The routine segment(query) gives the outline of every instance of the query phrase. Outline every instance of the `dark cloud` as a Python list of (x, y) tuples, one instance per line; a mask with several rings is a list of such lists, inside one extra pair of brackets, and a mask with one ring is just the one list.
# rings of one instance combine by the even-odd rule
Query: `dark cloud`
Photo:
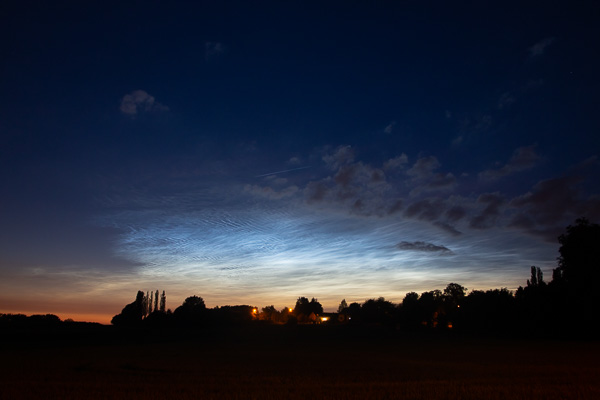
[(287, 162), (287, 164), (293, 166), (297, 166), (301, 164), (302, 164), (302, 162), (301, 158), (297, 157), (291, 157)]
[(391, 134), (395, 125), (396, 125), (396, 121), (392, 121), (385, 127), (383, 131), (387, 134)]
[(466, 214), (466, 210), (461, 206), (457, 205), (448, 209), (445, 213), (446, 218), (450, 221), (452, 222), (456, 222), (463, 218)]
[(354, 153), (349, 146), (340, 146), (332, 153), (325, 154), (322, 158), (333, 173), (320, 180), (310, 182), (306, 185), (305, 198), (308, 203), (320, 201), (343, 207), (353, 214), (370, 215), (386, 215), (391, 206), (388, 197), (391, 187), (383, 170), (360, 162), (354, 162)]
[(584, 178), (577, 176), (563, 176), (563, 177), (544, 180), (535, 185), (531, 191), (524, 195), (514, 198), (510, 204), (517, 211), (510, 221), (509, 226), (521, 229), (531, 233), (545, 237), (548, 241), (555, 241), (558, 234), (562, 232), (565, 226), (582, 216), (594, 220), (600, 219), (600, 194), (586, 195), (581, 188)]
[(451, 173), (441, 174), (434, 174), (431, 178), (427, 185), (427, 189), (442, 189), (451, 188), (455, 185), (457, 181), (455, 176)]
[(382, 171), (378, 169), (375, 169), (371, 171), (371, 181), (374, 183), (381, 182), (385, 180), (385, 176)]
[(361, 199), (357, 199), (354, 203), (352, 207), (352, 211), (358, 214), (363, 214), (364, 212), (364, 205)]
[(460, 120), (459, 125), (459, 134), (452, 141), (452, 146), (458, 146), (470, 142), (476, 138), (489, 131), (493, 124), (492, 116), (488, 114), (481, 114), (483, 115), (468, 116)]
[(497, 104), (497, 108), (500, 110), (508, 108), (511, 105), (516, 102), (516, 98), (514, 94), (512, 92), (508, 91), (502, 94), (498, 100)]
[(223, 44), (220, 42), (214, 42), (208, 41), (206, 42), (205, 43), (205, 59), (209, 60), (210, 59), (217, 57), (225, 52), (225, 48)]
[(526, 147), (521, 147), (515, 150), (512, 157), (502, 168), (485, 170), (479, 173), (479, 177), (484, 180), (492, 180), (504, 177), (512, 174), (518, 172), (530, 169), (534, 167), (540, 159), (540, 156), (534, 150), (535, 146), (530, 146)]
[(273, 200), (277, 200), (288, 197), (292, 196), (298, 192), (298, 187), (294, 185), (285, 188), (280, 190), (276, 190), (268, 186), (246, 185), (244, 188), (245, 191), (253, 195), (267, 198)]
[(327, 154), (323, 156), (323, 161), (332, 169), (337, 170), (339, 167), (353, 162), (355, 155), (353, 149), (349, 145), (345, 146), (339, 146), (333, 154)]
[(444, 246), (432, 244), (427, 242), (419, 241), (412, 242), (402, 241), (396, 245), (396, 248), (403, 251), (409, 251), (432, 252), (437, 252), (448, 255), (453, 253), (451, 250)]
[(402, 169), (408, 162), (408, 158), (406, 154), (402, 153), (401, 155), (394, 158), (390, 159), (384, 163), (383, 168), (385, 170), (391, 170)]
[(554, 38), (552, 37), (547, 37), (538, 42), (531, 46), (528, 50), (529, 50), (530, 58), (538, 57), (539, 56), (543, 55), (548, 47), (554, 42)]
[(403, 201), (400, 199), (398, 199), (390, 206), (388, 210), (388, 214), (391, 215), (396, 213), (402, 210), (403, 206)]
[(439, 221), (435, 221), (433, 224), (438, 227), (454, 236), (460, 236), (462, 233), (453, 226), (445, 222)]
[(491, 228), (500, 214), (500, 208), (506, 201), (503, 196), (497, 193), (488, 193), (478, 196), (477, 203), (486, 205), (480, 214), (471, 219), (470, 224), (470, 228), (483, 229)]
[(444, 190), (453, 188), (457, 182), (456, 177), (451, 173), (437, 173), (433, 171), (437, 170), (441, 165), (435, 156), (430, 156), (428, 157), (420, 158), (415, 163), (406, 173), (412, 178), (413, 183), (415, 186), (410, 192), (411, 196), (415, 196), (425, 192)]
[(157, 112), (168, 111), (169, 108), (155, 101), (155, 98), (143, 90), (136, 90), (124, 96), (121, 101), (120, 110), (123, 114), (133, 117), (143, 112)]
[(324, 183), (320, 182), (309, 182), (306, 187), (305, 191), (305, 197), (309, 203), (314, 202), (319, 202), (324, 200), (326, 195), (329, 191), (327, 187)]
[(511, 205), (519, 209), (538, 225), (550, 225), (565, 220), (565, 216), (576, 213), (580, 200), (579, 201), (580, 194), (577, 186), (582, 180), (576, 177), (566, 176), (542, 181), (535, 185), (532, 191), (522, 196), (520, 196), (512, 200)]
[(408, 175), (416, 179), (426, 179), (430, 177), (433, 173), (433, 171), (440, 167), (440, 164), (436, 157), (432, 156), (427, 157), (419, 158), (411, 168), (407, 171), (407, 175)]
[(438, 199), (424, 199), (411, 204), (405, 211), (404, 215), (408, 217), (417, 218), (421, 220), (433, 221), (437, 219), (441, 214), (443, 210), (443, 203)]
[(343, 165), (334, 176), (334, 181), (338, 184), (345, 188), (348, 187), (353, 180), (356, 174), (357, 170), (357, 165)]

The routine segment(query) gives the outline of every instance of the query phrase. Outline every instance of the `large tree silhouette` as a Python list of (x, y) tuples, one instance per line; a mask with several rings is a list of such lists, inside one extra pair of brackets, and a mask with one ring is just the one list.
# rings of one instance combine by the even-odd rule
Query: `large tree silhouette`
[(129, 304), (124, 307), (121, 313), (116, 315), (112, 318), (111, 323), (116, 326), (130, 326), (135, 325), (140, 323), (147, 313), (147, 299), (143, 291), (138, 291), (135, 301)]
[(186, 325), (201, 325), (206, 323), (207, 311), (203, 298), (198, 296), (190, 296), (184, 300), (181, 306), (176, 308), (173, 314), (177, 322)]
[(294, 313), (297, 318), (299, 322), (316, 322), (316, 317), (323, 313), (323, 308), (317, 299), (313, 298), (309, 301), (307, 297), (299, 297), (296, 302)]
[(568, 226), (565, 234), (560, 235), (558, 240), (561, 245), (559, 249), (558, 266), (553, 275), (553, 279), (561, 280), (571, 289), (584, 294), (590, 290), (597, 286), (600, 275), (600, 225), (591, 223), (585, 218), (576, 219), (576, 224)]
[(585, 217), (576, 220), (574, 225), (569, 225), (566, 229), (566, 233), (559, 236), (558, 240), (560, 244), (558, 262), (558, 266), (553, 272), (553, 279), (550, 286), (555, 300), (555, 309), (561, 313), (566, 321), (574, 327), (578, 325), (590, 325), (584, 321), (592, 321), (592, 315), (596, 313), (600, 305), (600, 297), (596, 294), (596, 289), (600, 280), (600, 225), (591, 223)]

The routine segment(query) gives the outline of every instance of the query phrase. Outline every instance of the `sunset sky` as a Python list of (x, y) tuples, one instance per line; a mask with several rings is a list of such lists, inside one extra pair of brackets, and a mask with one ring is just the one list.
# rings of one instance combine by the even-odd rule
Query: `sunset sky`
[(530, 265), (540, 266), (549, 281), (558, 255), (557, 236), (579, 216), (600, 221), (600, 42), (600, 6), (595, 2), (460, 2), (414, 1), (350, 2), (297, 1), (101, 2), (29, 2), (8, 0), (0, 3), (0, 313), (53, 313), (63, 317), (107, 323), (141, 290), (166, 290), (168, 308), (175, 309), (187, 296), (200, 295), (209, 307), (238, 304), (292, 306), (299, 296), (316, 297), (327, 310), (334, 310), (344, 297), (348, 303), (379, 297), (399, 303), (407, 292), (440, 289), (454, 281), (471, 289), (516, 288), (528, 279)]

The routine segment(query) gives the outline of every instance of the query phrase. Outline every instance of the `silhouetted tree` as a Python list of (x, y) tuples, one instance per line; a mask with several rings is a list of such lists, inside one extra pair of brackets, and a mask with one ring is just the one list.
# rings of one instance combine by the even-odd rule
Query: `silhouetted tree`
[(259, 319), (275, 323), (277, 323), (281, 322), (281, 315), (272, 304), (271, 306), (267, 306), (262, 308), (262, 312)]
[(528, 279), (526, 287), (519, 287), (515, 294), (520, 320), (519, 324), (524, 331), (535, 331), (539, 332), (554, 329), (557, 325), (555, 319), (556, 315), (553, 305), (553, 300), (549, 288), (544, 281), (542, 272), (540, 268), (535, 266), (530, 266), (530, 279)]
[(356, 302), (352, 302), (348, 307), (346, 313), (350, 322), (355, 324), (360, 322), (361, 320), (361, 305)]
[(345, 299), (343, 299), (340, 304), (337, 311), (339, 313), (343, 313), (348, 307), (348, 305)]
[(396, 307), (391, 302), (387, 301), (382, 297), (381, 297), (376, 300), (372, 299), (366, 300), (361, 307), (361, 321), (367, 323), (389, 325), (394, 324)]
[(600, 280), (600, 225), (591, 223), (586, 218), (578, 218), (574, 225), (570, 225), (566, 228), (566, 232), (558, 237), (559, 247), (558, 267), (553, 270), (553, 279), (549, 286), (553, 305), (553, 311), (560, 316), (563, 324), (571, 330), (592, 332), (593, 316), (600, 307), (600, 296), (595, 292)]
[(310, 303), (307, 297), (299, 297), (296, 302), (293, 312), (296, 317), (300, 319), (301, 321), (299, 322), (305, 322), (302, 319), (309, 315), (310, 313)]
[(399, 322), (402, 327), (406, 329), (414, 329), (420, 326), (421, 321), (420, 317), (418, 300), (420, 296), (415, 292), (408, 292), (403, 299), (402, 303), (399, 307)]
[(59, 317), (53, 314), (44, 314), (46, 315), (36, 314), (29, 316), (22, 314), (0, 314), (0, 329), (7, 328), (45, 328), (57, 326), (63, 324)]
[(474, 290), (461, 302), (461, 310), (463, 314), (462, 325), (458, 327), (477, 331), (488, 332), (504, 332), (516, 329), (517, 325), (517, 316), (515, 310), (515, 299), (512, 292), (505, 288), (484, 291)]
[(451, 301), (453, 305), (459, 305), (465, 297), (467, 289), (461, 285), (456, 283), (449, 283), (443, 292), (444, 296)]
[(254, 318), (253, 310), (256, 308), (248, 305), (240, 305), (230, 306), (226, 305), (221, 307), (216, 307), (210, 311), (212, 323), (218, 325), (234, 325), (248, 323), (252, 322)]
[(419, 296), (416, 292), (407, 292), (402, 302), (402, 305), (405, 305), (416, 304), (418, 300)]
[(527, 285), (528, 287), (532, 287), (545, 286), (545, 283), (543, 279), (543, 273), (539, 267), (531, 266), (531, 276), (530, 280), (527, 280)]
[(438, 320), (441, 312), (443, 312), (443, 296), (441, 291), (436, 289), (432, 291), (424, 292), (420, 295), (418, 302), (418, 307), (420, 319), (422, 324), (434, 328), (438, 326)]
[(288, 323), (288, 322), (291, 317), (295, 318), (292, 313), (294, 311), (287, 307), (283, 307), (279, 312), (279, 322), (284, 324)]
[(148, 296), (149, 292), (146, 292), (141, 301), (142, 313), (142, 317), (145, 318), (148, 314)]
[(158, 304), (159, 294), (159, 290), (156, 290), (154, 298), (154, 312), (157, 312), (158, 310)]
[(121, 313), (116, 315), (112, 318), (111, 323), (116, 326), (130, 326), (134, 325), (139, 324), (142, 320), (147, 314), (146, 297), (143, 291), (138, 291), (135, 301), (129, 304), (124, 307)]
[(178, 323), (186, 325), (201, 325), (207, 322), (206, 320), (207, 314), (206, 306), (202, 297), (196, 296), (190, 296), (184, 300), (181, 306), (175, 309), (173, 316)]
[(318, 316), (319, 315), (323, 313), (323, 308), (316, 298), (312, 298), (310, 302), (310, 311)]
[(167, 312), (166, 311), (166, 295), (164, 290), (163, 290), (160, 301), (160, 311), (163, 313)]
[(316, 322), (316, 317), (324, 312), (321, 304), (319, 303), (317, 299), (313, 298), (309, 301), (307, 297), (299, 297), (296, 302), (294, 310), (294, 314), (298, 320), (298, 322)]
[(439, 319), (438, 321), (442, 326), (455, 328), (457, 325), (462, 323), (462, 311), (460, 308), (465, 298), (467, 289), (461, 285), (456, 283), (449, 283), (443, 292), (443, 309), (439, 314)]
[(563, 280), (569, 288), (582, 294), (586, 294), (597, 285), (600, 278), (600, 225), (591, 223), (585, 218), (576, 219), (576, 225), (569, 225), (566, 229), (566, 233), (559, 236), (558, 240), (560, 244), (558, 262), (558, 267), (553, 277)]

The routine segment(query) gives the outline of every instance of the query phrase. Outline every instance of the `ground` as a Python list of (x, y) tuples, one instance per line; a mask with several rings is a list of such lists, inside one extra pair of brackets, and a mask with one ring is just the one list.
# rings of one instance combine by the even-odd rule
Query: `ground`
[(74, 332), (2, 332), (0, 379), (0, 398), (13, 399), (34, 398), (57, 399), (279, 399), (600, 399), (600, 366), (597, 361), (600, 354), (600, 342), (561, 340), (536, 340), (529, 338), (478, 337), (452, 334), (406, 333), (379, 328), (359, 329), (307, 327), (264, 326), (193, 331), (137, 331), (117, 332), (111, 327), (85, 329)]

